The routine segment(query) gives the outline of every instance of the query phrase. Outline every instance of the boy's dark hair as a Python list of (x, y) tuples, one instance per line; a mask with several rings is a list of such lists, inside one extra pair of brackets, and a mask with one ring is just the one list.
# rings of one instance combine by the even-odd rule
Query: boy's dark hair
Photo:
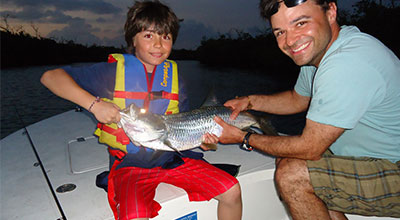
[[(270, 20), (271, 16), (275, 13), (271, 14), (272, 8), (274, 8), (276, 3), (279, 2), (284, 2), (281, 0), (261, 0), (259, 6), (261, 17), (267, 20)], [(337, 4), (337, 0), (308, 0), (316, 2), (317, 5), (320, 5), (323, 10), (326, 11), (329, 9), (329, 3), (331, 2), (335, 2), (333, 3)]]
[(173, 43), (175, 42), (178, 34), (179, 28), (179, 20), (169, 7), (165, 5), (158, 1), (135, 1), (135, 4), (129, 8), (126, 21), (124, 28), (125, 34), (125, 39), (127, 43), (128, 48), (127, 49), (129, 53), (133, 53), (134, 50), (133, 45), (133, 39), (136, 34), (144, 30), (147, 30), (154, 25), (154, 30), (156, 33), (161, 35), (166, 34), (171, 34), (172, 36)]

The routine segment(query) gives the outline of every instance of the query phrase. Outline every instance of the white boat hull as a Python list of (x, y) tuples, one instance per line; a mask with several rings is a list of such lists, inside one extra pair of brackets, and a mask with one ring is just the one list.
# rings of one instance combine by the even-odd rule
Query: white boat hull
[[(77, 187), (72, 192), (56, 193), (57, 198), (67, 219), (75, 220), (101, 220), (114, 219), (110, 208), (109, 208), (105, 191), (95, 186), (96, 175), (108, 169), (108, 155), (105, 146), (98, 144), (92, 133), (95, 128), (95, 121), (85, 113), (70, 111), (29, 126), (28, 130), (43, 164), (54, 190), (65, 184), (73, 184)], [(1, 140), (1, 210), (0, 219), (4, 220), (13, 219), (26, 220), (37, 219), (52, 220), (59, 219), (61, 215), (36, 159), (27, 137), (21, 129)], [(239, 149), (237, 145), (220, 145), (218, 150), (214, 152), (205, 152), (205, 159), (212, 163), (224, 163), (241, 165), (238, 177), (242, 189), (243, 207), (243, 220), (267, 219), (280, 220), (290, 219), (276, 193), (273, 180), (274, 168), (274, 158), (255, 152), (246, 152)], [(217, 204), (215, 200), (204, 202), (189, 202), (185, 190), (166, 184), (159, 184), (155, 199), (161, 204), (162, 208), (155, 220), (186, 219), (212, 220), (217, 218), (216, 214)], [(364, 219), (373, 219), (388, 220), (393, 218), (366, 217), (349, 215), (349, 219), (359, 220)]]

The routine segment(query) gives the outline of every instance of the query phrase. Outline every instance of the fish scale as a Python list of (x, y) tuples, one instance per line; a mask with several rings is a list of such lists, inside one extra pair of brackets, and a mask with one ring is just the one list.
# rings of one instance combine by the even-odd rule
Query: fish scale
[(205, 133), (219, 132), (220, 126), (215, 123), (214, 117), (218, 116), (228, 123), (242, 129), (252, 126), (259, 126), (256, 120), (249, 113), (240, 113), (238, 117), (232, 121), (228, 119), (232, 111), (224, 106), (212, 106), (204, 107), (187, 112), (169, 115), (157, 115), (150, 112), (145, 113), (141, 113), (140, 108), (132, 104), (122, 111), (119, 126), (123, 128), (125, 132), (132, 142), (137, 143), (145, 147), (160, 150), (172, 151), (174, 150), (179, 151), (188, 150), (199, 146), (202, 142), (202, 138)]
[(192, 148), (198, 146), (202, 143), (202, 137), (206, 132), (210, 132), (213, 128), (217, 126), (213, 119), (217, 115), (223, 119), (227, 121), (231, 112), (231, 111), (224, 107), (205, 107), (189, 112), (179, 114), (163, 116), (168, 133), (168, 140), (174, 145), (175, 143), (177, 149), (184, 148), (188, 146)]

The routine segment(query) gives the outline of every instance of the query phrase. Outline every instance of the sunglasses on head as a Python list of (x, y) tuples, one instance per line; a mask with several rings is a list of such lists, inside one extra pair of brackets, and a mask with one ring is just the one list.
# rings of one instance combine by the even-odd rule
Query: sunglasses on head
[(268, 17), (270, 17), (279, 11), (280, 4), (282, 1), (288, 8), (296, 6), (301, 4), (307, 1), (308, 0), (278, 0), (267, 12)]

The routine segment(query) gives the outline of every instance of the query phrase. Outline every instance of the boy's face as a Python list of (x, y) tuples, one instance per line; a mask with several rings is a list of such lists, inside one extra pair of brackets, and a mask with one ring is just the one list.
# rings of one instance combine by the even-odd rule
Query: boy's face
[(138, 59), (145, 65), (147, 72), (152, 72), (155, 66), (161, 64), (164, 60), (168, 58), (170, 54), (172, 49), (173, 40), (171, 34), (165, 35), (160, 35), (158, 34), (150, 28), (150, 29), (142, 31), (136, 34), (133, 40), (133, 45), (135, 48), (135, 54)]

